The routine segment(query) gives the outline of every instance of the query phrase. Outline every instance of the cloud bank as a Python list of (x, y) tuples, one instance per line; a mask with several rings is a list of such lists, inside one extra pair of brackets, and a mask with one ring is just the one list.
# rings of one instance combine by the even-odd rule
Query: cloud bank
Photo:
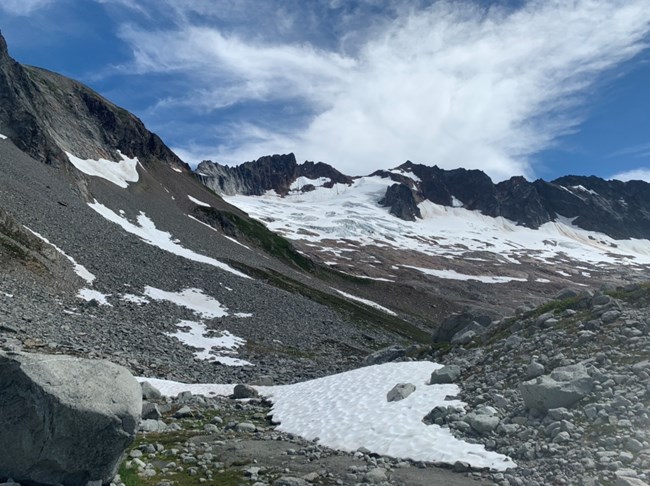
[[(121, 25), (120, 36), (133, 50), (133, 62), (123, 68), (136, 73), (174, 76), (183, 81), (183, 90), (158, 101), (151, 111), (167, 116), (174, 110), (191, 108), (199, 115), (242, 112), (246, 115), (220, 120), (211, 137), (176, 147), (192, 163), (206, 157), (230, 165), (271, 153), (295, 152), (299, 159), (327, 161), (346, 173), (362, 174), (408, 160), (447, 167), (479, 168), (498, 180), (517, 174), (534, 176), (533, 157), (554, 145), (559, 137), (579, 128), (592, 87), (607, 73), (647, 48), (650, 14), (646, 0), (531, 1), (516, 9), (496, 5), (486, 8), (482, 2), (392, 2), (360, 2), (356, 9), (337, 2), (300, 2), (288, 9), (289, 2), (273, 2), (256, 10), (251, 2), (218, 1), (213, 4), (167, 0), (156, 3), (170, 14), (169, 24), (164, 30), (133, 21)], [(150, 12), (157, 7), (146, 0), (119, 1)]]

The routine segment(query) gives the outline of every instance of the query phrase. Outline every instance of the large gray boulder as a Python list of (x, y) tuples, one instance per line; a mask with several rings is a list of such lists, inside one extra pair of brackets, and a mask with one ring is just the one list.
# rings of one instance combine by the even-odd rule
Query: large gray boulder
[(97, 361), (66, 356), (0, 352), (0, 477), (9, 477), (23, 483), (60, 484), (67, 486), (84, 485), (89, 482), (108, 483), (115, 475), (125, 449), (133, 442), (142, 407), (141, 388), (133, 376), (125, 368), (106, 361)]
[(408, 383), (399, 383), (392, 388), (387, 394), (387, 401), (390, 402), (403, 400), (413, 393), (416, 389), (415, 385)]
[(549, 410), (562, 407), (569, 408), (592, 391), (594, 383), (585, 366), (578, 364), (557, 368), (549, 375), (544, 375), (520, 384), (520, 392), (527, 408), (545, 413)]
[(445, 342), (450, 342), (454, 335), (470, 326), (477, 326), (475, 330), (481, 328), (486, 328), (492, 323), (492, 317), (479, 309), (467, 309), (461, 313), (454, 314), (445, 319), (437, 330), (433, 334), (432, 338), (434, 343)]
[(460, 367), (456, 365), (447, 365), (432, 372), (430, 380), (430, 385), (439, 384), (450, 384), (455, 382), (460, 377), (461, 371)]

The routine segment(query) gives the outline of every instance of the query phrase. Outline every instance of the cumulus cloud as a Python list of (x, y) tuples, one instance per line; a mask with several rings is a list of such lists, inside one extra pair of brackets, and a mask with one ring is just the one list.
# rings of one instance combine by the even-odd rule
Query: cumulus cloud
[(3, 0), (0, 3), (0, 9), (10, 14), (23, 16), (24, 15), (28, 15), (37, 10), (49, 4), (53, 3), (54, 0)]
[(641, 168), (623, 172), (613, 175), (610, 179), (623, 181), (638, 180), (650, 182), (650, 168)]
[[(299, 38), (298, 32), (317, 21), (313, 15), (294, 16), (271, 35), (262, 29), (255, 35), (229, 24), (229, 29), (216, 27), (176, 0), (165, 1), (184, 13), (172, 29), (153, 31), (133, 23), (122, 28), (121, 35), (133, 48), (134, 62), (126, 68), (139, 73), (169, 73), (187, 80), (185, 93), (159, 101), (158, 109), (189, 107), (204, 113), (244, 104), (296, 103), (308, 114), (302, 124), (287, 125), (279, 112), (273, 123), (237, 120), (231, 124), (233, 138), (218, 138), (210, 151), (201, 146), (201, 153), (221, 162), (236, 163), (270, 153), (294, 151), (299, 158), (329, 162), (347, 173), (361, 174), (409, 160), (446, 167), (480, 168), (498, 180), (517, 174), (534, 175), (531, 158), (580, 125), (579, 109), (602, 74), (630, 59), (647, 47), (650, 18), (647, 0), (531, 1), (516, 9), (499, 6), (484, 7), (482, 3), (441, 1), (428, 5), (424, 3), (388, 10), (376, 7), (363, 29), (351, 30), (365, 18), (353, 11), (331, 13), (344, 18), (333, 32), (318, 31), (318, 43)], [(241, 14), (234, 2), (216, 2), (231, 5), (231, 15)], [(328, 9), (341, 8), (336, 2), (330, 2)], [(187, 157), (193, 150), (189, 145), (183, 148)], [(216, 15), (214, 9), (201, 15)]]

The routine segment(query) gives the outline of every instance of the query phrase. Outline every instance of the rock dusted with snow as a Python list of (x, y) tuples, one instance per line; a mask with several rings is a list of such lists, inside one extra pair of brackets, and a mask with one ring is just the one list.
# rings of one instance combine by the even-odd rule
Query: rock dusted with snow
[(0, 353), (0, 382), (2, 389), (0, 402), (0, 477), (11, 477), (19, 481), (48, 484), (84, 484), (90, 481), (109, 482), (115, 475), (123, 452), (134, 439), (142, 407), (140, 385), (126, 369), (106, 361), (96, 361), (60, 355), (42, 355), (19, 353)]
[(387, 401), (390, 402), (398, 401), (402, 400), (406, 398), (410, 395), (416, 390), (416, 386), (410, 383), (401, 383), (394, 386), (387, 394)]
[(389, 213), (401, 219), (409, 221), (414, 221), (418, 218), (423, 218), (413, 193), (410, 187), (404, 184), (393, 184), (387, 188), (384, 198), (379, 201), (380, 205), (390, 208)]
[(255, 398), (259, 396), (259, 394), (257, 390), (251, 386), (246, 384), (239, 384), (234, 387), (233, 394), (233, 399), (240, 399)]
[(549, 375), (540, 376), (535, 379), (521, 383), (520, 390), (522, 397), (527, 408), (541, 412), (546, 412), (551, 409), (562, 407), (569, 408), (586, 396), (592, 391), (594, 383), (585, 366), (581, 365), (571, 365), (557, 368)]
[(461, 371), (460, 367), (456, 365), (447, 365), (432, 372), (430, 379), (430, 385), (439, 384), (450, 384), (455, 382), (460, 377)]

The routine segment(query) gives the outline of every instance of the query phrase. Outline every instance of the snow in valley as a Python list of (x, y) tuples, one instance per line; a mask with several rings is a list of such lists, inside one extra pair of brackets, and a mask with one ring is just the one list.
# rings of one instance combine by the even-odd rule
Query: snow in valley
[[(457, 394), (459, 390), (456, 385), (427, 385), (430, 374), (441, 365), (429, 361), (392, 363), (371, 366), (296, 384), (254, 388), (273, 402), (272, 414), (274, 421), (280, 422), (279, 430), (295, 434), (310, 440), (317, 440), (322, 445), (339, 450), (352, 451), (364, 447), (372, 452), (393, 457), (453, 464), (457, 461), (467, 462), (475, 467), (503, 470), (516, 466), (514, 462), (505, 456), (487, 450), (481, 445), (468, 443), (455, 438), (447, 429), (422, 423), (422, 418), (438, 405), (465, 407), (460, 400), (444, 400)], [(148, 381), (167, 396), (174, 396), (183, 391), (206, 395), (231, 395), (235, 386), (219, 384), (188, 384), (140, 377), (139, 381)], [(414, 383), (416, 391), (401, 401), (387, 402), (387, 394), (397, 383)]]
[[(340, 254), (342, 248), (328, 248), (326, 242), (343, 240), (362, 246), (371, 245), (417, 251), (425, 255), (455, 258), (478, 252), (494, 253), (514, 264), (530, 258), (546, 263), (565, 258), (585, 262), (596, 266), (645, 265), (650, 264), (650, 242), (646, 240), (615, 240), (603, 234), (587, 231), (572, 225), (572, 219), (563, 218), (544, 224), (537, 230), (526, 228), (501, 217), (493, 218), (459, 207), (447, 207), (427, 201), (418, 204), (423, 218), (412, 223), (389, 215), (388, 210), (378, 204), (392, 180), (375, 176), (359, 178), (352, 185), (336, 184), (332, 188), (318, 187), (313, 191), (304, 193), (293, 192), (283, 198), (271, 191), (262, 196), (225, 196), (224, 199), (265, 223), (270, 229), (292, 239), (325, 246), (320, 251)], [(453, 279), (472, 279), (490, 283), (500, 283), (510, 280), (518, 281), (517, 277), (502, 276), (460, 275), (444, 269), (438, 269), (437, 277)], [(430, 273), (433, 269), (418, 268), (419, 271)], [(459, 206), (463, 203), (454, 197)]]

